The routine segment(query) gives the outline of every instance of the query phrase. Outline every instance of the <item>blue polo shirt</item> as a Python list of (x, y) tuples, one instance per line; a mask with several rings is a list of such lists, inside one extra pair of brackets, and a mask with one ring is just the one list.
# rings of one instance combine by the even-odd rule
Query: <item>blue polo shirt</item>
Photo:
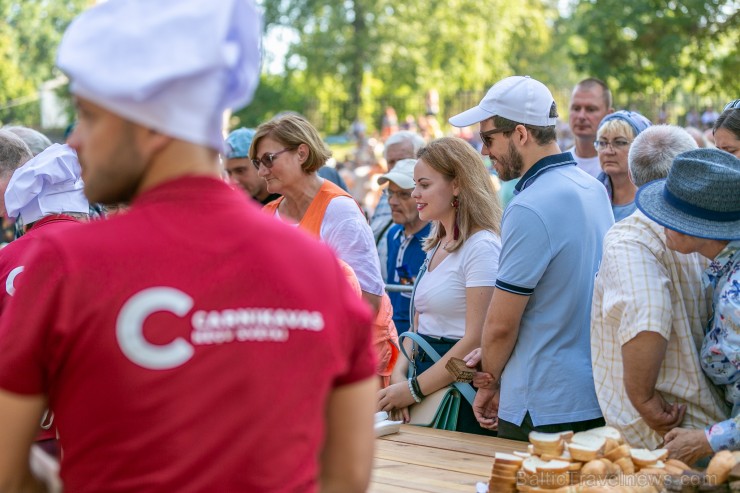
[[(389, 229), (387, 237), (388, 252), (387, 263), (387, 284), (413, 284), (426, 257), (426, 253), (422, 249), (423, 240), (429, 235), (431, 227), (429, 223), (415, 234), (407, 238), (404, 233), (403, 225), (395, 224)], [(393, 319), (399, 334), (410, 329), (410, 323), (409, 317), (411, 293), (388, 292), (393, 308)]]
[(578, 168), (570, 152), (545, 157), (526, 172), (516, 187), (516, 194), (505, 211), (502, 220), (502, 249), (496, 288), (530, 297), (521, 320), (518, 338), (511, 356), (502, 374), (499, 418), (520, 426), (528, 411), (535, 426), (576, 422), (600, 418), (601, 414), (594, 386), (590, 353), (590, 314), (594, 280), (601, 259), (603, 238), (614, 222), (609, 199), (603, 185), (597, 180)]

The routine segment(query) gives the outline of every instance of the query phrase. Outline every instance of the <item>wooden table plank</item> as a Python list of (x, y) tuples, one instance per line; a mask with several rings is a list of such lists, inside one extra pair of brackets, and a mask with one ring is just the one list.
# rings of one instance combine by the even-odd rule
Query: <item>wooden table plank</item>
[(370, 490), (371, 493), (423, 492), (428, 493), (460, 492), (474, 493), (476, 482), (488, 482), (495, 452), (525, 451), (527, 447), (526, 443), (455, 432), (451, 432), (407, 425), (403, 425), (399, 433), (386, 436), (376, 440), (375, 460)]
[(472, 475), (483, 478), (489, 477), (492, 467), (492, 458), (476, 454), (472, 454), (460, 451), (433, 447), (421, 447), (410, 444), (394, 443), (378, 440), (376, 444), (375, 457), (405, 464), (411, 464)]
[(527, 451), (527, 443), (516, 441), (442, 430), (435, 430), (427, 428), (409, 425), (402, 425), (400, 433), (384, 436), (381, 440), (432, 447), (455, 450), (492, 457), (497, 452), (504, 452), (511, 453), (515, 451)]
[(470, 493), (475, 493), (475, 482), (480, 481), (487, 481), (488, 475), (483, 479), (462, 473), (430, 467), (406, 464), (402, 465), (390, 460), (376, 459), (369, 492), (374, 493), (422, 492), (433, 493), (453, 492)]

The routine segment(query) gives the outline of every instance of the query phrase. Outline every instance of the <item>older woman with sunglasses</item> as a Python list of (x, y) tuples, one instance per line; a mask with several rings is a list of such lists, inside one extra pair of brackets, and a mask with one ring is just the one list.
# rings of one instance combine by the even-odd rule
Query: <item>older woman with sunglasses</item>
[(637, 188), (629, 177), (628, 154), (633, 141), (644, 129), (652, 125), (650, 121), (642, 115), (635, 112), (622, 110), (607, 115), (601, 122), (598, 128), (597, 139), (594, 143), (603, 172), (597, 177), (606, 186), (612, 206), (615, 222), (624, 219), (637, 209), (634, 202)]
[(265, 211), (290, 224), (296, 225), (330, 245), (339, 258), (352, 268), (360, 284), (362, 296), (376, 311), (374, 339), (379, 359), (378, 372), (386, 385), (399, 352), (391, 341), (397, 341), (396, 330), (391, 318), (392, 310), (381, 275), (380, 264), (371, 229), (359, 206), (349, 194), (331, 182), (320, 177), (317, 173), (331, 155), (315, 128), (304, 118), (295, 114), (285, 114), (259, 126), (253, 138), (249, 154), (260, 176), (265, 180), (268, 192), (283, 195), (264, 207)]

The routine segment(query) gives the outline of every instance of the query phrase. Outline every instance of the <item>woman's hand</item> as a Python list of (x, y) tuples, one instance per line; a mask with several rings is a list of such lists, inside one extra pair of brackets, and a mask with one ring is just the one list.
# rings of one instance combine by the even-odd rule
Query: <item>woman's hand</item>
[(389, 419), (393, 421), (403, 421), (403, 423), (409, 423), (410, 419), (409, 407), (404, 407), (404, 408), (392, 410), (389, 414)]
[(482, 357), (482, 351), (480, 347), (478, 347), (471, 352), (463, 358), (469, 368), (476, 368), (480, 369), (480, 364)]
[(674, 428), (665, 435), (665, 443), (664, 447), (668, 449), (670, 458), (679, 460), (689, 465), (691, 465), (701, 458), (708, 456), (714, 453), (706, 437), (704, 430), (700, 429), (694, 430), (679, 428)]
[(390, 412), (394, 410), (401, 410), (408, 407), (415, 402), (411, 394), (407, 381), (406, 381), (393, 384), (384, 389), (381, 389), (378, 393), (378, 411), (383, 411)]

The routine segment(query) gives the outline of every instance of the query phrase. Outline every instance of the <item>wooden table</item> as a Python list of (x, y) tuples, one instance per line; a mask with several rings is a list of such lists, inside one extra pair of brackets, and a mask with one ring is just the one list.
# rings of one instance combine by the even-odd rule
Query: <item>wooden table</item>
[(372, 493), (401, 492), (459, 492), (474, 493), (476, 482), (487, 482), (490, 476), (495, 452), (526, 451), (528, 443), (455, 432), (444, 431), (409, 425), (403, 425), (399, 433), (390, 435), (376, 439), (375, 457), (371, 485), (368, 491)]

